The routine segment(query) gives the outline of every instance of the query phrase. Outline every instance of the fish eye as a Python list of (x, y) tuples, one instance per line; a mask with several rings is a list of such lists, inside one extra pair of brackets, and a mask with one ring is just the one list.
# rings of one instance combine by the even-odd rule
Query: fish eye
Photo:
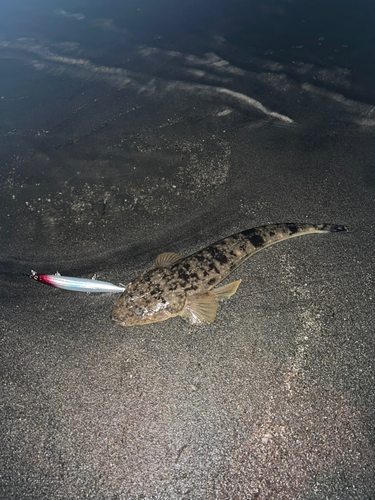
[(135, 315), (138, 316), (142, 316), (144, 312), (144, 308), (140, 307), (137, 307), (135, 310)]

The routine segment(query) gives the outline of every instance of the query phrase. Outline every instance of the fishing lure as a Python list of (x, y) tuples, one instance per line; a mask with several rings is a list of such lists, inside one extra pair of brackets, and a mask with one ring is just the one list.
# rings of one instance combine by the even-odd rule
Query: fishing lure
[(125, 288), (114, 285), (110, 283), (93, 279), (78, 278), (62, 276), (58, 273), (54, 275), (46, 275), (37, 273), (32, 270), (29, 277), (37, 281), (48, 285), (54, 287), (66, 290), (82, 292), (120, 293), (124, 292)]

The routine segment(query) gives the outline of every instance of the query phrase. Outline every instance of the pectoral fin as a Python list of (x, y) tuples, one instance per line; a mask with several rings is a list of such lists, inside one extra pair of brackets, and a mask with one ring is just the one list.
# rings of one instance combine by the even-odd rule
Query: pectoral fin
[(188, 299), (184, 308), (180, 315), (187, 320), (192, 324), (206, 323), (210, 323), (214, 321), (218, 309), (218, 305), (217, 301), (211, 292), (204, 292), (204, 293), (188, 298)]
[(211, 294), (218, 300), (232, 296), (237, 291), (238, 287), (242, 280), (238, 280), (229, 284), (216, 289), (209, 292)]
[(185, 306), (183, 310), (180, 314), (180, 316), (188, 320), (191, 324), (208, 323), (212, 323), (216, 316), (218, 308), (218, 301), (224, 298), (229, 297), (236, 292), (241, 280), (226, 285), (217, 289), (202, 293), (188, 298)]
[(184, 258), (184, 256), (183, 255), (171, 252), (164, 252), (166, 253), (159, 254), (156, 258), (154, 265), (155, 268), (162, 267), (168, 267), (172, 265), (178, 261)]

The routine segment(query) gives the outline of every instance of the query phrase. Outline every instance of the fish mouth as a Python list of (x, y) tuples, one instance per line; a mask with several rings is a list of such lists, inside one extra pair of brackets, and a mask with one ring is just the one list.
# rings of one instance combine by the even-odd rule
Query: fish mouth
[(111, 318), (111, 320), (114, 326), (127, 326), (125, 322), (126, 321), (120, 321), (113, 318)]
[(125, 317), (122, 315), (116, 317), (116, 314), (112, 313), (110, 317), (111, 321), (114, 326), (129, 327), (138, 324), (137, 321), (134, 321), (134, 317), (131, 315), (125, 315)]
[(115, 317), (113, 313), (112, 312), (110, 318), (112, 322), (115, 326), (126, 326), (126, 324), (124, 320), (119, 320), (119, 319)]

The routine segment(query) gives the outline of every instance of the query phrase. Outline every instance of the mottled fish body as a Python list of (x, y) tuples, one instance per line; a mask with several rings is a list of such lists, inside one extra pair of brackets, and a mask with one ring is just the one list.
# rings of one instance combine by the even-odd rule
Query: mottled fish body
[(265, 248), (278, 242), (295, 237), (309, 234), (345, 231), (346, 227), (328, 224), (313, 225), (285, 223), (258, 227), (238, 233), (223, 239), (187, 257), (173, 253), (162, 253), (156, 259), (154, 268), (137, 277), (125, 290), (121, 297), (115, 302), (111, 315), (112, 320), (118, 325), (129, 326), (160, 322), (179, 315), (192, 323), (212, 322), (216, 316), (219, 300), (232, 295), (236, 292), (241, 280), (229, 284), (219, 288), (212, 289), (217, 285), (250, 257)]

